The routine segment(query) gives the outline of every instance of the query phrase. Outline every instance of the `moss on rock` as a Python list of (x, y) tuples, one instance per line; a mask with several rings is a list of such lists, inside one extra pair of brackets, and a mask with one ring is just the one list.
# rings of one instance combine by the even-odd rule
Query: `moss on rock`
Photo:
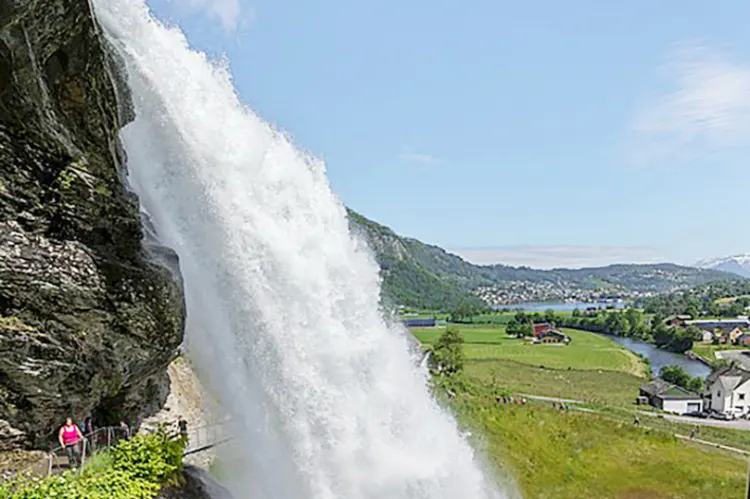
[[(183, 338), (184, 300), (173, 273), (154, 263), (145, 250), (137, 200), (122, 183), (125, 156), (117, 136), (123, 118), (132, 117), (126, 89), (113, 58), (97, 28), (87, 0), (0, 0), (0, 450), (43, 444), (65, 416), (138, 417), (161, 407), (168, 389), (166, 370)], [(170, 251), (160, 247), (161, 256)]]

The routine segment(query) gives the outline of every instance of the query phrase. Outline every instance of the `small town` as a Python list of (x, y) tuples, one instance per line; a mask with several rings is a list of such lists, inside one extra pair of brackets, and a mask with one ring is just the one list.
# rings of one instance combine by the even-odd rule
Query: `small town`
[(638, 291), (621, 288), (607, 288), (585, 289), (568, 282), (543, 282), (521, 281), (506, 281), (502, 285), (484, 286), (479, 287), (473, 292), (477, 297), (490, 305), (499, 306), (512, 305), (521, 303), (550, 301), (579, 302), (617, 302), (628, 299), (644, 298), (653, 296), (657, 293), (653, 291)]

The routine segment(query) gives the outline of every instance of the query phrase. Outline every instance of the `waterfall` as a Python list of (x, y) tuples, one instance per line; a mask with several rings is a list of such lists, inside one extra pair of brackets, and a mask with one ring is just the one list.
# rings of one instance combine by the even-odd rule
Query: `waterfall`
[(404, 332), (386, 323), (379, 307), (379, 270), (368, 249), (351, 235), (344, 207), (328, 185), (323, 163), (297, 150), (285, 135), (270, 126), (238, 100), (228, 69), (209, 61), (204, 54), (191, 50), (180, 29), (166, 27), (153, 18), (143, 0), (93, 0), (94, 10), (106, 36), (124, 60), (136, 118), (119, 133), (128, 157), (128, 179), (161, 242), (179, 255), (187, 306), (187, 346), (202, 378), (234, 423), (231, 430), (241, 439), (242, 471), (231, 479), (232, 494), (239, 499), (484, 499), (501, 497), (454, 421), (430, 396), (424, 371), (414, 364)]

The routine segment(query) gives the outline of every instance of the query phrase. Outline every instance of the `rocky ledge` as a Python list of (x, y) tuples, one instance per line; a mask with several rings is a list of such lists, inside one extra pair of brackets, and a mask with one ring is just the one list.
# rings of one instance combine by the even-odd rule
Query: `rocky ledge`
[(92, 413), (103, 424), (124, 416), (136, 419), (160, 409), (168, 392), (166, 369), (183, 339), (184, 307), (181, 290), (171, 273), (153, 262), (144, 249), (138, 202), (123, 186), (125, 157), (116, 133), (130, 116), (129, 102), (118, 67), (95, 22), (88, 0), (0, 0), (0, 450), (46, 445), (54, 429), (68, 415), (81, 418)]
[(216, 481), (207, 473), (201, 469), (191, 466), (185, 466), (182, 472), (182, 479), (180, 485), (165, 487), (161, 492), (158, 499), (232, 499), (231, 493)]

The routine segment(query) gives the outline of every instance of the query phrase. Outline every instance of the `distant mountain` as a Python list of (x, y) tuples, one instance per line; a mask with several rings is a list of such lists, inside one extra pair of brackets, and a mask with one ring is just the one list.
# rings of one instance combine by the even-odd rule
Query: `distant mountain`
[(512, 302), (532, 300), (552, 300), (568, 298), (588, 298), (605, 294), (623, 296), (642, 293), (656, 293), (688, 288), (718, 280), (738, 280), (738, 276), (717, 270), (679, 266), (674, 264), (623, 264), (597, 268), (541, 270), (501, 265), (480, 266), (472, 264), (436, 246), (423, 243), (415, 239), (400, 236), (387, 227), (372, 221), (349, 209), (350, 224), (354, 233), (362, 236), (373, 250), (383, 273), (383, 297), (388, 304), (432, 308), (450, 308), (463, 301), (481, 302), (477, 296), (488, 302)]
[(702, 260), (696, 263), (695, 266), (699, 268), (718, 270), (731, 273), (745, 277), (750, 277), (750, 254), (743, 254), (739, 255)]

